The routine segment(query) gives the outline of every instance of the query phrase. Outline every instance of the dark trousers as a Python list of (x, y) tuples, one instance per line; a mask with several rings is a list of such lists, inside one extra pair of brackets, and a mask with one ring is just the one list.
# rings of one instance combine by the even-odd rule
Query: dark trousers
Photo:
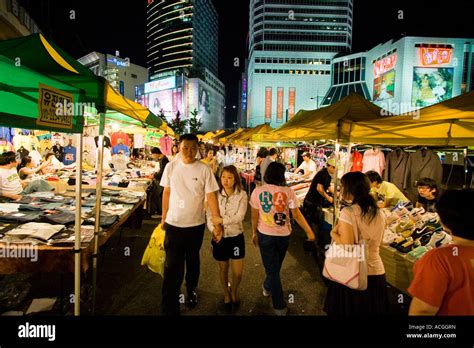
[[(188, 293), (197, 287), (200, 273), (200, 250), (203, 241), (205, 225), (201, 225), (187, 228), (181, 228), (165, 224), (165, 228), (166, 234), (164, 244), (166, 254), (166, 258), (163, 283), (162, 288), (162, 306), (161, 310), (163, 315), (179, 315), (180, 295), (181, 285), (185, 276)], [(186, 268), (186, 277), (185, 274), (185, 266)]]
[(286, 308), (280, 274), (281, 267), (289, 245), (290, 236), (285, 236), (283, 237), (266, 235), (258, 232), (258, 242), (262, 259), (265, 269), (266, 277), (263, 285), (266, 290), (271, 292), (272, 300), (274, 309), (280, 310)]

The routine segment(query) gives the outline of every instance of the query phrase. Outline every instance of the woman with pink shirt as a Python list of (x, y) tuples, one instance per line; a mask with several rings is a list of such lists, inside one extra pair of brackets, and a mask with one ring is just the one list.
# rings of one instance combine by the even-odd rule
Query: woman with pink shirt
[(286, 186), (285, 171), (284, 165), (273, 161), (266, 170), (264, 179), (265, 185), (258, 187), (253, 191), (250, 202), (252, 209), (252, 225), (253, 233), (252, 240), (255, 246), (259, 247), (266, 274), (265, 280), (263, 284), (263, 295), (267, 297), (272, 296), (273, 307), (276, 315), (287, 315), (287, 308), (280, 278), (280, 270), (288, 248), (291, 231), (290, 218), (290, 210), (293, 217), (306, 233), (308, 240), (315, 241), (315, 236), (299, 209), (299, 202), (293, 190)]
[(379, 253), (379, 247), (381, 243), (385, 227), (385, 217), (370, 194), (370, 184), (368, 179), (362, 172), (351, 172), (344, 175), (341, 180), (342, 188), (342, 199), (351, 205), (342, 209), (338, 223), (333, 229), (331, 233), (332, 240), (337, 244), (346, 245), (355, 245), (355, 240), (353, 224), (356, 224), (362, 239), (368, 243), (368, 255), (362, 255), (367, 258), (368, 272), (368, 287), (365, 291), (354, 290), (341, 284), (331, 281), (329, 283), (324, 309), (329, 316), (346, 316), (385, 315), (388, 310), (388, 305), (386, 288), (385, 269)]

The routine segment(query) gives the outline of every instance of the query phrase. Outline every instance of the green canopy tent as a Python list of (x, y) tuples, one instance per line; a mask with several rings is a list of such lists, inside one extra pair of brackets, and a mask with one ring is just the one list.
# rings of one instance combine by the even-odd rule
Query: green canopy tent
[[(81, 102), (85, 98), (82, 90), (66, 84), (32, 70), (24, 66), (17, 66), (14, 61), (0, 54), (0, 125), (4, 126), (65, 132), (78, 134), (78, 142), (79, 146), (77, 154), (78, 166), (76, 177), (77, 182), (82, 182), (82, 147), (83, 115), (72, 108), (72, 114), (68, 114), (68, 108), (58, 108), (58, 104), (63, 99), (64, 104)], [(75, 224), (75, 313), (79, 314), (80, 294), (80, 267), (81, 205), (76, 209)], [(81, 202), (81, 185), (76, 185), (76, 202)]]
[[(16, 67), (27, 67), (56, 80), (79, 89), (84, 92), (84, 100), (89, 106), (98, 110), (100, 123), (99, 130), (99, 163), (102, 163), (103, 153), (103, 131), (105, 123), (105, 112), (107, 108), (120, 112), (145, 124), (151, 125), (157, 128), (166, 126), (163, 122), (146, 108), (122, 96), (116, 91), (111, 86), (104, 78), (96, 76), (89, 69), (78, 62), (60, 48), (40, 34), (36, 34), (25, 37), (0, 42), (0, 55), (4, 55), (14, 61)], [(93, 263), (95, 271), (97, 267), (97, 244), (100, 220), (96, 219), (96, 245)], [(80, 280), (76, 280), (75, 284), (76, 292), (75, 313), (79, 315), (79, 293)], [(97, 192), (101, 192), (102, 176), (102, 167), (99, 165)], [(100, 200), (98, 199), (96, 215), (100, 217)], [(78, 180), (81, 174), (79, 170)]]

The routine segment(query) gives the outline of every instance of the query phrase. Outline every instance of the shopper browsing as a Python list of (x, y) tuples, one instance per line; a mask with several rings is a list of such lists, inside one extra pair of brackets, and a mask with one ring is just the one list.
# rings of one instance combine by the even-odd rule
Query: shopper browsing
[(216, 155), (215, 150), (212, 148), (208, 150), (205, 158), (201, 160), (201, 162), (209, 166), (215, 176), (217, 173), (218, 167)]
[[(223, 237), (220, 242), (212, 241), (213, 255), (219, 264), (219, 273), (221, 285), (224, 292), (224, 305), (227, 312), (231, 310), (232, 306), (237, 307), (240, 303), (238, 295), (238, 288), (242, 278), (243, 264), (243, 259), (245, 256), (245, 245), (243, 225), (247, 209), (248, 201), (247, 195), (243, 188), (240, 180), (240, 176), (235, 166), (228, 166), (223, 168), (220, 178), (219, 184), (220, 190), (217, 196), (221, 218), (212, 218), (212, 212), (208, 211), (208, 228), (212, 233), (214, 230), (214, 225), (223, 225)], [(232, 270), (232, 281), (229, 283), (229, 265)]]
[(309, 240), (314, 241), (315, 236), (299, 209), (299, 202), (293, 190), (286, 186), (285, 171), (285, 165), (272, 161), (265, 172), (264, 180), (266, 184), (255, 189), (252, 194), (250, 201), (252, 209), (252, 227), (253, 233), (252, 240), (255, 246), (259, 246), (262, 259), (265, 269), (266, 277), (263, 284), (263, 296), (272, 296), (273, 307), (276, 315), (287, 315), (287, 307), (284, 297), (280, 275), (280, 271), (288, 248), (291, 231), (290, 220), (290, 211), (294, 219), (304, 230)]
[(410, 200), (399, 190), (397, 186), (392, 183), (382, 180), (380, 174), (374, 171), (367, 171), (366, 174), (370, 182), (371, 194), (375, 200), (379, 202), (378, 204), (379, 208), (392, 208), (401, 202), (406, 203)]
[(0, 196), (14, 200), (20, 200), (23, 194), (24, 195), (36, 192), (51, 191), (54, 189), (45, 181), (40, 179), (31, 181), (21, 181), (17, 171), (18, 163), (14, 152), (10, 151), (8, 152), (4, 152), (0, 157)]
[(50, 165), (51, 163), (51, 157), (47, 160), (42, 163), (42, 164), (35, 168), (34, 164), (31, 157), (27, 156), (22, 158), (18, 173), (20, 178), (20, 180), (29, 180), (33, 179), (36, 174), (44, 168)]
[[(185, 263), (186, 269), (187, 305), (192, 308), (197, 305), (197, 297), (196, 290), (198, 283), (200, 271), (200, 258), (199, 253), (202, 245), (206, 220), (204, 206), (204, 202), (207, 197), (209, 208), (213, 217), (220, 217), (219, 209), (216, 192), (220, 189), (210, 168), (196, 159), (196, 154), (198, 150), (198, 137), (193, 134), (186, 134), (181, 136), (179, 146), (181, 156), (167, 165), (160, 183), (164, 188), (163, 197), (163, 207), (162, 225), (166, 232), (165, 243), (166, 259), (162, 291), (162, 313), (166, 315), (179, 315), (179, 300), (181, 284), (184, 277)], [(216, 241), (220, 241), (222, 234), (222, 225), (215, 225), (213, 234)]]
[(300, 166), (296, 169), (295, 173), (297, 174), (302, 171), (305, 173), (302, 175), (302, 179), (305, 179), (312, 180), (316, 174), (317, 170), (317, 167), (315, 161), (311, 159), (311, 155), (307, 152), (302, 153), (303, 161)]
[(474, 221), (471, 216), (474, 211), (474, 190), (452, 190), (444, 193), (439, 199), (436, 208), (445, 231), (453, 235), (454, 244), (450, 244), (429, 251), (419, 260), (415, 264), (413, 269), (414, 277), (408, 291), (413, 298), (409, 310), (409, 315), (417, 315), (430, 316), (434, 315), (445, 316), (474, 316)]
[(355, 245), (355, 230), (359, 231), (362, 239), (368, 243), (368, 255), (363, 256), (367, 257), (368, 275), (368, 285), (365, 291), (355, 290), (336, 282), (330, 281), (328, 287), (324, 310), (331, 316), (377, 316), (386, 314), (388, 309), (388, 301), (386, 289), (386, 282), (384, 265), (380, 256), (379, 250), (385, 227), (385, 220), (384, 216), (369, 193), (370, 185), (366, 176), (360, 172), (351, 172), (344, 175), (341, 180), (342, 188), (342, 198), (347, 202), (351, 202), (351, 206), (342, 209), (338, 223), (331, 232), (332, 239), (336, 244)]
[(264, 184), (264, 181), (265, 173), (268, 167), (271, 163), (276, 161), (278, 154), (277, 150), (274, 148), (273, 148), (269, 150), (266, 157), (261, 163), (260, 167), (260, 171), (263, 182)]
[(422, 207), (428, 212), (436, 212), (436, 203), (439, 197), (439, 190), (436, 181), (430, 178), (422, 178), (417, 181), (417, 187), (419, 195), (417, 200), (416, 207), (418, 208)]

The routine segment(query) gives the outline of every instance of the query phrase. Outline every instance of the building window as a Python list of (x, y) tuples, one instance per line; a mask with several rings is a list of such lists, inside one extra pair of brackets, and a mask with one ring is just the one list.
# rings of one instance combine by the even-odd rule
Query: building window
[(137, 75), (132, 73), (131, 76), (132, 78), (136, 79), (139, 77)]

